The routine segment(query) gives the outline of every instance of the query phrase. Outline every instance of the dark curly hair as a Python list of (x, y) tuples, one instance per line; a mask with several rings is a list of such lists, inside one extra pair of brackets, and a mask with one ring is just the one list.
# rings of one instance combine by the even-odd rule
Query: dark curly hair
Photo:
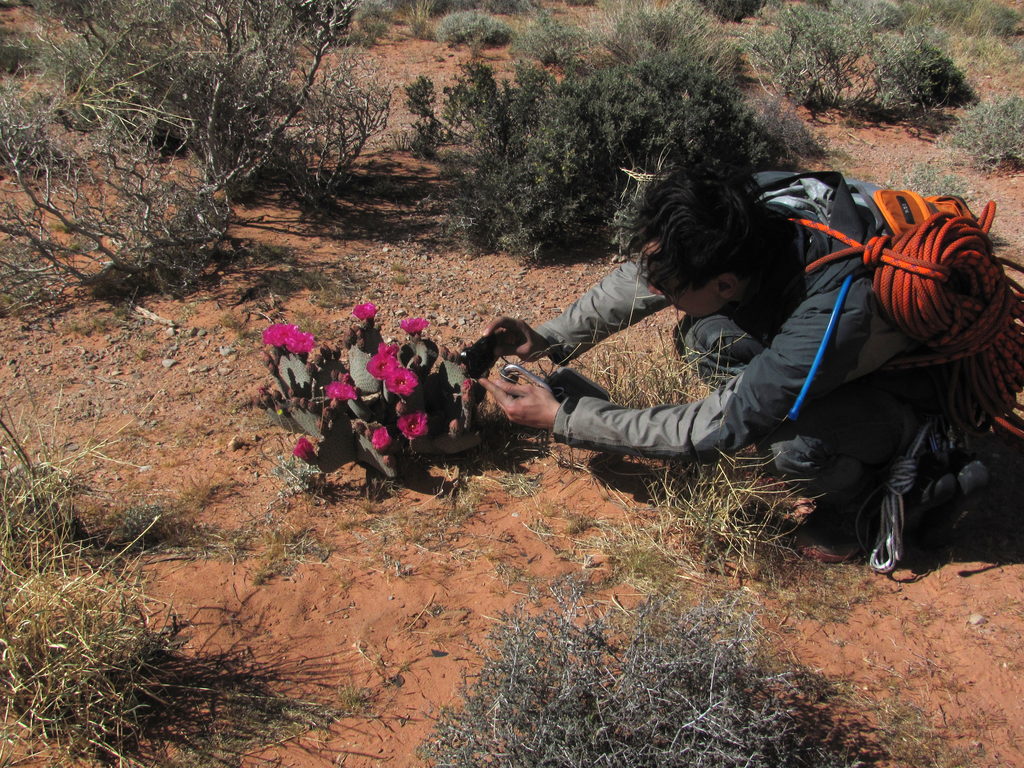
[(678, 171), (650, 186), (631, 222), (629, 239), (631, 247), (641, 253), (641, 269), (650, 284), (667, 295), (689, 288), (700, 288), (720, 274), (731, 272), (742, 278), (756, 273), (764, 265), (771, 264), (776, 253), (791, 241), (792, 225), (783, 215), (760, 202), (757, 188), (749, 174), (727, 176), (708, 170)]

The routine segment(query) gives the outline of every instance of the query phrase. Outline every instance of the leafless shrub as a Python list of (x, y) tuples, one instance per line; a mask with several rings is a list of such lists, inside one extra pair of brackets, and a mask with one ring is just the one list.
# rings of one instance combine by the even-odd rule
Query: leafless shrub
[(223, 194), (203, 180), (201, 170), (190, 162), (167, 163), (153, 146), (130, 140), (119, 130), (108, 126), (86, 133), (63, 128), (54, 102), (25, 105), (19, 96), (8, 90), (0, 92), (0, 161), (6, 166), (11, 193), (0, 198), (0, 231), (33, 250), (40, 262), (24, 265), (9, 259), (4, 266), (24, 279), (32, 275), (92, 285), (125, 279), (137, 282), (155, 281), (168, 288), (188, 285), (207, 261), (211, 251), (226, 230), (229, 212)]
[(812, 745), (805, 726), (794, 717), (782, 697), (796, 691), (788, 675), (767, 670), (758, 660), (755, 622), (735, 601), (703, 605), (679, 616), (650, 603), (639, 611), (633, 628), (618, 631), (607, 619), (590, 615), (577, 594), (562, 595), (560, 607), (533, 618), (520, 609), (504, 617), (490, 636), (492, 648), (476, 681), (464, 690), (464, 708), (443, 713), (424, 751), (438, 767), (594, 766), (602, 768), (644, 766), (703, 768), (737, 766), (817, 766), (842, 764), (837, 758)]
[(333, 55), (344, 42), (357, 0), (201, 0), (191, 3), (162, 3), (155, 0), (39, 0), (38, 9), (51, 20), (44, 35), (42, 74), (34, 90), (47, 95), (28, 105), (20, 91), (4, 90), (0, 158), (18, 193), (0, 209), (0, 231), (33, 248), (46, 266), (71, 283), (97, 284), (111, 277), (133, 284), (156, 276), (159, 287), (177, 288), (191, 285), (224, 235), (232, 202), (274, 173), (303, 198), (318, 203), (338, 191), (367, 140), (385, 127), (391, 98), (387, 87), (367, 77), (353, 57)]

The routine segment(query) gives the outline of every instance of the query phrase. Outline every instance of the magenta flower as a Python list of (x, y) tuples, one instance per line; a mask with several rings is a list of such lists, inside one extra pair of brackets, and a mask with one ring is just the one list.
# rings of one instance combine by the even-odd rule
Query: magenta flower
[(307, 354), (313, 350), (315, 346), (315, 339), (313, 334), (300, 332), (297, 328), (289, 335), (285, 342), (286, 349), (295, 354)]
[(388, 430), (386, 427), (378, 427), (373, 433), (371, 437), (371, 442), (374, 448), (379, 451), (382, 451), (388, 448), (392, 443), (392, 439)]
[(390, 392), (403, 396), (409, 396), (414, 392), (419, 382), (417, 375), (412, 371), (399, 365), (387, 371), (384, 379), (385, 385)]
[[(379, 380), (385, 380), (391, 372), (401, 367), (396, 357), (384, 352), (380, 351), (371, 357), (366, 366), (367, 371), (370, 375)], [(381, 345), (382, 348), (387, 345)]]
[(410, 439), (426, 435), (428, 426), (426, 413), (417, 411), (398, 417), (397, 424), (399, 429), (403, 435)]
[(332, 381), (324, 388), (324, 392), (327, 397), (331, 399), (342, 400), (353, 400), (358, 397), (358, 393), (356, 389), (350, 382), (342, 381)]
[(280, 347), (284, 347), (288, 339), (295, 333), (299, 332), (298, 326), (286, 324), (274, 324), (265, 329), (262, 335), (262, 339), (264, 344)]
[(300, 437), (293, 450), (293, 456), (310, 463), (314, 461), (316, 457), (316, 450), (312, 443), (305, 437)]
[(377, 353), (381, 355), (385, 355), (393, 358), (397, 360), (399, 351), (399, 345), (393, 344), (379, 343)]
[(429, 323), (426, 319), (418, 317), (407, 318), (400, 321), (400, 325), (403, 330), (412, 335), (419, 334), (428, 327)]
[(352, 313), (357, 319), (364, 321), (373, 319), (377, 312), (377, 308), (373, 303), (367, 302), (368, 303), (360, 304), (353, 308)]

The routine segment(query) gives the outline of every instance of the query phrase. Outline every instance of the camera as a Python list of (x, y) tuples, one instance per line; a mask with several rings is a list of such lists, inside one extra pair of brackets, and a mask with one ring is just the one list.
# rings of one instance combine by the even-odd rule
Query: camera
[(498, 357), (496, 350), (498, 340), (496, 335), (492, 334), (480, 338), (470, 346), (460, 352), (458, 356), (458, 362), (464, 365), (467, 377), (474, 379), (482, 377), (491, 369)]

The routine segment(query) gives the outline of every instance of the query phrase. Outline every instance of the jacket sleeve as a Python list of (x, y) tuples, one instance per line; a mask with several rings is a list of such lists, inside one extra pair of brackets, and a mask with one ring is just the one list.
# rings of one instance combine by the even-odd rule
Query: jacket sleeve
[(629, 262), (616, 269), (568, 307), (562, 315), (540, 326), (536, 330), (552, 344), (549, 355), (556, 363), (564, 363), (574, 358), (611, 334), (626, 328), (669, 305), (663, 296), (650, 293), (636, 263)]
[[(775, 337), (770, 346), (752, 360), (741, 373), (703, 399), (690, 403), (641, 409), (626, 408), (591, 397), (563, 403), (555, 417), (554, 438), (571, 445), (610, 452), (672, 459), (712, 461), (722, 453), (732, 453), (767, 436), (788, 414), (807, 375), (822, 338), (839, 289), (812, 297), (801, 304)], [(865, 278), (853, 283), (833, 341), (808, 396), (818, 399), (856, 375), (863, 375), (868, 358), (876, 368), (888, 352), (871, 349), (877, 313), (869, 280)]]

